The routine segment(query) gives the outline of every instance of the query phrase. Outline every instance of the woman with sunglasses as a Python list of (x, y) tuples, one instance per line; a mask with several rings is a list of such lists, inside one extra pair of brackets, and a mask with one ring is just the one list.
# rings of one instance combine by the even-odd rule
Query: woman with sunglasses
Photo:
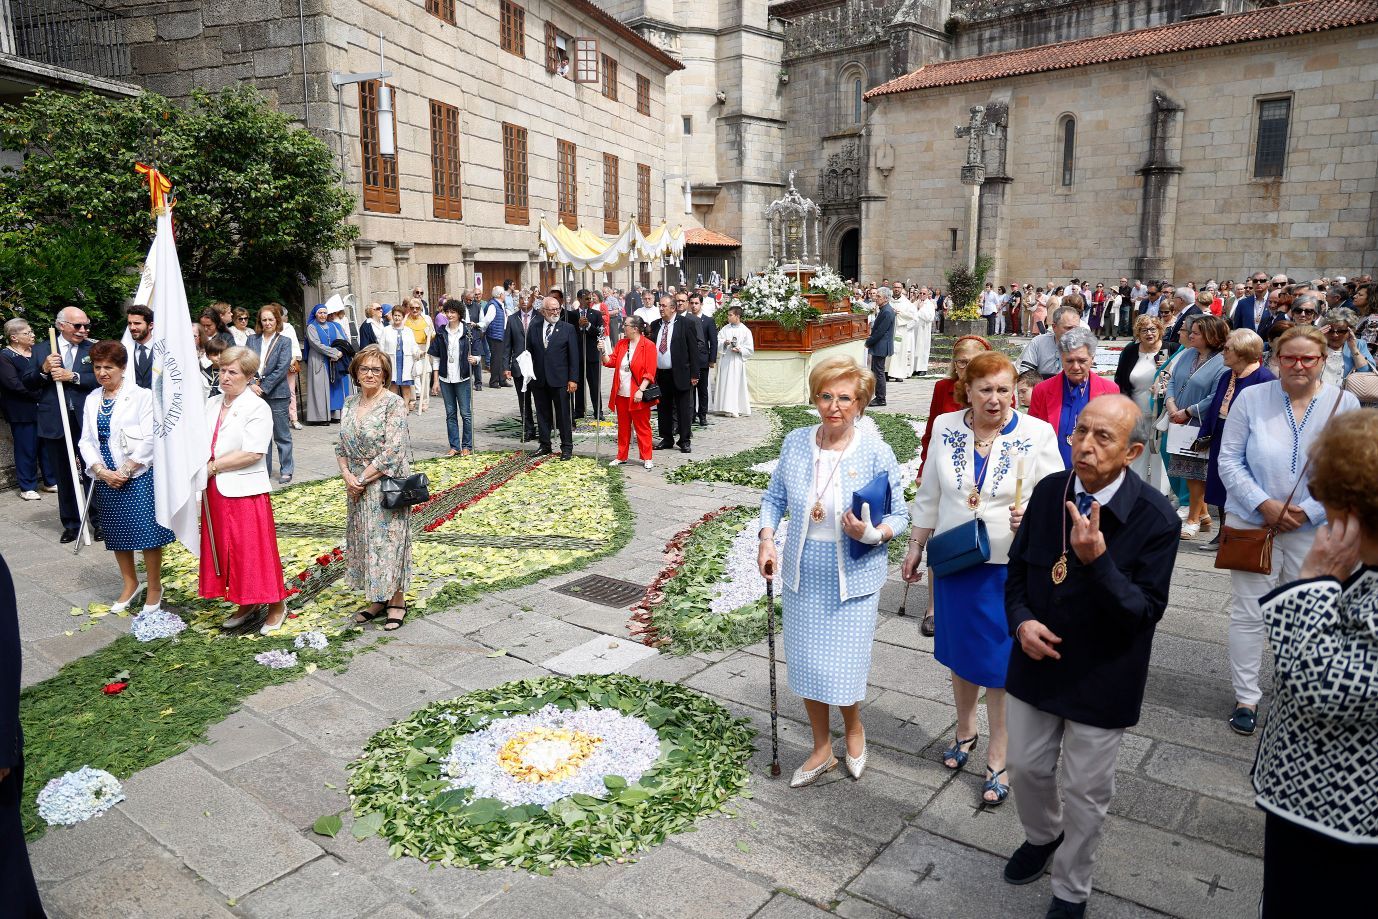
[(1312, 325), (1298, 325), (1284, 333), (1276, 343), (1281, 379), (1252, 386), (1235, 399), (1224, 425), (1218, 463), (1220, 478), (1226, 492), (1226, 526), (1243, 529), (1266, 527), (1275, 530), (1270, 574), (1231, 570), (1232, 592), (1228, 646), (1236, 703), (1228, 724), (1238, 734), (1253, 735), (1261, 693), (1259, 676), (1267, 634), (1259, 599), (1283, 584), (1296, 580), (1319, 527), (1326, 522), (1324, 507), (1310, 494), (1305, 456), (1334, 413), (1360, 408), (1356, 397), (1322, 380), (1328, 344), (1324, 335)]
[(1343, 306), (1328, 311), (1323, 321), (1324, 325), (1322, 330), (1326, 337), (1328, 347), (1323, 376), (1324, 382), (1340, 387), (1351, 373), (1374, 373), (1374, 359), (1367, 345), (1356, 337), (1355, 332), (1359, 319), (1355, 311)]

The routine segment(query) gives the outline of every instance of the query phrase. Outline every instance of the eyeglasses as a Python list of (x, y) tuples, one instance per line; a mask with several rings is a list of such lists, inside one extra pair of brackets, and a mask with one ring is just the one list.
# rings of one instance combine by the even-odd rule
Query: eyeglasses
[(91, 326), (91, 323), (76, 323), (63, 320), (63, 323), (75, 330), (89, 330)]
[(371, 375), (381, 375), (384, 369), (380, 366), (362, 366), (356, 369), (356, 373), (361, 376), (366, 374)]
[(1285, 366), (1300, 367), (1305, 369), (1309, 369), (1314, 367), (1323, 359), (1319, 356), (1311, 355), (1302, 356), (1284, 355), (1279, 357), (1279, 363)]
[(1344, 328), (1330, 327), (1325, 330), (1328, 335), (1348, 336), (1349, 332), (1349, 328)]
[(851, 397), (846, 395), (836, 396), (830, 393), (819, 393), (817, 400), (822, 405), (829, 406), (835, 403), (840, 407), (844, 409), (848, 408), (856, 401)]
[(1297, 316), (1316, 316), (1316, 310), (1308, 308), (1297, 308), (1292, 311), (1292, 315)]
[(1273, 282), (1272, 285), (1273, 288), (1282, 288), (1287, 286), (1287, 282)]

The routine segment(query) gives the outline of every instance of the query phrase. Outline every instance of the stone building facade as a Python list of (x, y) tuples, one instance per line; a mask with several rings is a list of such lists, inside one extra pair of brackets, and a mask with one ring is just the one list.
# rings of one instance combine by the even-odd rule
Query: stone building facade
[(863, 276), (936, 280), (966, 252), (968, 189), (956, 181), (967, 158), (966, 143), (954, 140), (951, 126), (967, 124), (975, 105), (998, 127), (984, 142), (986, 183), (980, 190), (979, 250), (994, 258), (996, 282), (1065, 283), (1068, 278), (1240, 278), (1260, 268), (1305, 277), (1372, 272), (1378, 245), (1378, 67), (1371, 55), (1378, 42), (1378, 3), (1371, 0), (1305, 0), (1297, 4), (975, 59), (938, 63), (881, 86), (871, 94), (869, 198), (863, 204)]
[[(586, 0), (247, 0), (210, 4), (180, 0), (109, 0), (124, 17), (134, 79), (151, 90), (182, 98), (194, 89), (251, 83), (331, 145), (360, 204), (354, 216), (361, 238), (337, 257), (306, 301), (316, 302), (335, 292), (353, 292), (357, 303), (392, 302), (419, 285), (433, 297), (465, 288), (480, 274), (486, 287), (509, 278), (523, 284), (564, 282), (541, 261), (537, 246), (539, 221), (582, 223), (600, 233), (634, 218), (649, 229), (666, 217), (665, 79), (681, 67), (674, 58)], [(396, 157), (381, 157), (378, 81), (334, 83), (332, 77), (391, 72)]]

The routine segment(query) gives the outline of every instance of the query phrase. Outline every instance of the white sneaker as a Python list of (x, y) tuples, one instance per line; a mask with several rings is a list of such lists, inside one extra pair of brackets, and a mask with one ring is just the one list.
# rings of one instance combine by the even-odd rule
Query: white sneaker
[(608, 462), (608, 467), (617, 467), (623, 465), (624, 461), (619, 459), (614, 459)]
[(645, 460), (642, 464), (644, 469), (649, 470), (653, 469), (653, 461), (649, 460)]
[(295, 430), (301, 430), (304, 426), (298, 421), (296, 422), (292, 422), (291, 427)]
[(30, 501), (41, 500), (41, 495), (35, 491), (31, 490), (21, 492), (20, 496), (23, 500)]
[(54, 485), (41, 484), (40, 487), (40, 491), (48, 493), (56, 493), (58, 490), (58, 486)]

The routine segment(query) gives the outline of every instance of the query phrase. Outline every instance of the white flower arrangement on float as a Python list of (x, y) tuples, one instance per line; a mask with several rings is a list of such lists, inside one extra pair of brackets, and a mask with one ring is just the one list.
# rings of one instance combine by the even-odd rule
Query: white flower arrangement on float
[(785, 329), (799, 329), (809, 321), (819, 318), (820, 314), (803, 296), (799, 284), (776, 264), (772, 262), (763, 272), (748, 279), (745, 285), (734, 297), (729, 305), (742, 308), (743, 319), (776, 321)]
[(835, 303), (850, 298), (852, 291), (851, 285), (837, 274), (830, 266), (824, 265), (819, 267), (810, 283), (810, 293), (823, 295), (829, 303)]

